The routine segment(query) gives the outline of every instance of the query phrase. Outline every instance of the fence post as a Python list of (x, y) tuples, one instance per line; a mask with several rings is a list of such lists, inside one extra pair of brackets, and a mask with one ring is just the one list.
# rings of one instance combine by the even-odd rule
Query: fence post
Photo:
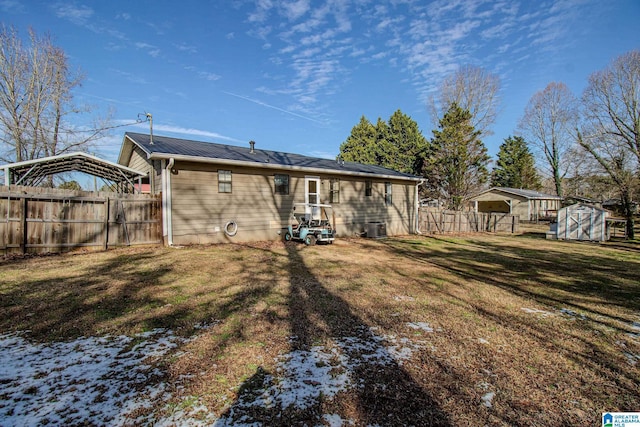
[(22, 202), (22, 216), (21, 220), (23, 233), (21, 245), (21, 249), (23, 256), (27, 251), (28, 232), (27, 225), (27, 215), (28, 201), (27, 197), (23, 197)]
[(105, 209), (104, 230), (105, 237), (104, 240), (104, 250), (106, 251), (108, 250), (109, 228), (109, 223), (110, 205), (110, 201), (109, 197), (105, 197)]

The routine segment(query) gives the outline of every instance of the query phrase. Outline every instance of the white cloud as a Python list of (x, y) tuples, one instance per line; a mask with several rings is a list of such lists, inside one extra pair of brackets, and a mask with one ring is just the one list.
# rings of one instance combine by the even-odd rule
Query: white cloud
[(201, 78), (202, 78), (209, 81), (215, 81), (220, 79), (222, 77), (219, 75), (214, 73), (203, 71), (198, 72), (198, 74)]
[(321, 124), (326, 124), (322, 121), (311, 117), (296, 113), (292, 111), (275, 106), (259, 100), (229, 92), (223, 91), (223, 93), (227, 94), (234, 97), (248, 101), (261, 106), (285, 113), (289, 115), (293, 116)]
[(90, 7), (84, 5), (76, 6), (72, 4), (64, 3), (57, 3), (53, 5), (56, 16), (60, 18), (66, 19), (74, 23), (79, 25), (83, 25), (93, 16), (94, 12)]
[(299, 0), (295, 1), (291, 1), (285, 2), (281, 5), (283, 15), (290, 21), (294, 21), (298, 19), (304, 15), (308, 11), (310, 7), (309, 0)]
[(195, 54), (198, 52), (197, 48), (193, 45), (185, 43), (180, 43), (178, 44), (174, 44), (175, 47), (180, 51)]
[(132, 83), (137, 84), (149, 84), (150, 82), (146, 80), (143, 76), (135, 74), (125, 71), (117, 69), (109, 69), (111, 72), (123, 78)]
[(266, 21), (269, 15), (270, 10), (273, 8), (273, 4), (271, 0), (258, 0), (256, 3), (256, 9), (249, 15), (248, 20), (250, 22), (257, 22), (261, 23)]
[[(156, 131), (183, 135), (187, 135), (193, 137), (202, 137), (214, 139), (238, 142), (242, 142), (242, 140), (224, 135), (214, 132), (203, 130), (172, 125), (159, 124), (154, 121), (153, 125), (154, 135)], [(141, 127), (148, 130), (148, 125), (145, 123), (141, 123), (136, 127)]]
[(0, 8), (3, 12), (12, 13), (24, 13), (25, 11), (24, 5), (20, 2), (16, 0), (1, 0), (0, 3)]

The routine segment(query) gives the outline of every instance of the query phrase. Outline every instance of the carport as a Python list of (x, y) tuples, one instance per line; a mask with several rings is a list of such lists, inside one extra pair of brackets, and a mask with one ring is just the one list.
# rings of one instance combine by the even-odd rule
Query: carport
[(81, 172), (101, 178), (106, 182), (116, 191), (120, 193), (130, 193), (139, 192), (142, 187), (142, 179), (146, 177), (146, 173), (81, 152), (70, 153), (8, 164), (0, 166), (0, 170), (4, 171), (4, 185), (39, 186), (47, 176), (63, 173), (74, 172)]

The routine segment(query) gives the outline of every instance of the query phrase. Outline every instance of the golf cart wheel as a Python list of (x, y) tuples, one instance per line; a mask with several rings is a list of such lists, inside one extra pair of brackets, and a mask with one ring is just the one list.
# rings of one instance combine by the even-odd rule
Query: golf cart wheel
[(292, 240), (292, 235), (287, 231), (284, 236), (284, 240), (288, 242)]
[(315, 245), (316, 241), (316, 239), (315, 235), (312, 235), (310, 234), (305, 237), (304, 242), (307, 246), (310, 246)]

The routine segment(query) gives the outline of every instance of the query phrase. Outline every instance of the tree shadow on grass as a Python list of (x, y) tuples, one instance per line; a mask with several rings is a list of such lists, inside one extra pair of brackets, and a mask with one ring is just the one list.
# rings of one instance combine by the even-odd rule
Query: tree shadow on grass
[[(531, 321), (520, 311), (506, 312), (470, 297), (463, 297), (450, 291), (442, 291), (447, 297), (472, 308), (480, 317), (529, 337), (550, 352), (561, 353), (576, 364), (604, 377), (615, 386), (617, 392), (638, 399), (637, 372), (612, 348), (603, 344), (602, 329), (624, 335), (634, 332), (631, 327), (634, 314), (640, 310), (640, 276), (639, 260), (624, 261), (598, 253), (595, 244), (593, 255), (568, 250), (530, 247), (525, 248), (507, 243), (494, 243), (490, 241), (477, 241), (469, 242), (446, 240), (444, 244), (422, 245), (418, 242), (395, 240), (386, 243), (392, 251), (419, 262), (426, 262), (442, 270), (442, 279), (454, 283), (456, 287), (473, 289), (476, 284), (483, 284), (501, 289), (529, 301), (548, 307), (544, 313), (564, 316), (569, 324), (558, 329), (550, 328), (547, 323)], [(585, 352), (576, 352), (571, 341), (581, 342)], [(629, 317), (622, 314), (620, 308), (630, 313)], [(437, 269), (433, 274), (438, 277)], [(458, 279), (451, 279), (451, 274)]]
[[(217, 425), (233, 425), (238, 422), (265, 425), (318, 425), (328, 421), (325, 417), (337, 416), (359, 425), (399, 425), (444, 426), (451, 425), (448, 415), (442, 411), (438, 404), (402, 365), (401, 358), (391, 350), (384, 337), (379, 336), (359, 317), (345, 300), (329, 291), (305, 264), (304, 251), (312, 249), (295, 244), (286, 244), (289, 261), (288, 273), (290, 282), (289, 311), (291, 334), (291, 352), (283, 359), (276, 375), (260, 369), (242, 385), (237, 400), (223, 415)], [(286, 377), (292, 373), (299, 375), (297, 381)]]
[[(239, 287), (238, 283), (227, 285), (202, 283), (183, 290), (181, 281), (175, 270), (175, 257), (168, 256), (163, 249), (139, 249), (107, 254), (97, 264), (83, 259), (83, 255), (66, 256), (55, 255), (54, 264), (59, 270), (51, 269), (46, 278), (28, 279), (16, 284), (8, 284), (1, 288), (0, 308), (5, 315), (0, 319), (0, 331), (29, 331), (30, 338), (39, 341), (68, 339), (99, 334), (132, 334), (157, 328), (170, 329), (180, 334), (190, 335), (195, 331), (193, 326), (223, 321), (269, 294), (272, 284), (268, 281)], [(241, 283), (244, 277), (250, 278), (254, 271), (253, 266), (249, 266), (236, 278)], [(201, 275), (203, 280), (215, 273), (216, 264), (210, 270)], [(37, 268), (36, 259), (28, 268)], [(75, 262), (85, 263), (80, 268)], [(25, 260), (17, 260), (21, 265)], [(258, 272), (263, 267), (257, 265)]]

